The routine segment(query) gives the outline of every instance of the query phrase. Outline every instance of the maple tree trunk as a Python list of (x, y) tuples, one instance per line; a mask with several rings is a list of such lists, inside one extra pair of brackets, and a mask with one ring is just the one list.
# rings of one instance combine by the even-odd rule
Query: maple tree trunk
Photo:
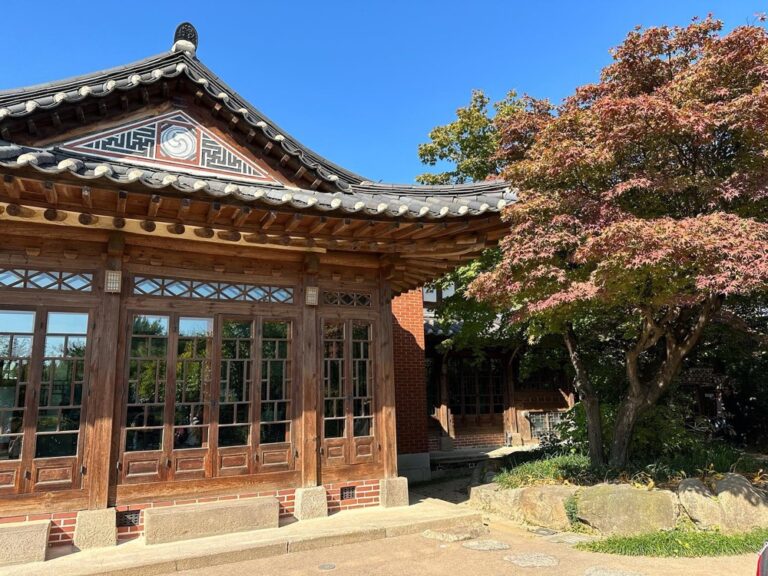
[(614, 426), (613, 436), (609, 464), (610, 468), (620, 469), (626, 466), (629, 454), (629, 449), (637, 419), (641, 415), (643, 404), (642, 400), (628, 395), (622, 402), (619, 408)]
[(603, 466), (605, 461), (603, 449), (602, 428), (599, 399), (592, 386), (578, 348), (575, 334), (571, 325), (568, 325), (564, 335), (565, 344), (575, 371), (575, 387), (585, 408), (588, 442), (588, 450), (591, 463), (595, 466)]
[[(723, 298), (712, 295), (704, 302), (692, 326), (686, 330), (681, 330), (673, 324), (665, 327), (650, 323), (646, 325), (642, 336), (635, 347), (626, 353), (626, 366), (629, 383), (629, 389), (619, 408), (614, 426), (614, 433), (610, 453), (609, 466), (619, 470), (626, 466), (629, 455), (629, 448), (637, 421), (644, 411), (654, 406), (665, 392), (669, 389), (685, 358), (697, 344), (705, 328), (715, 313), (721, 308)], [(662, 338), (665, 342), (666, 358), (651, 379), (641, 379), (639, 365), (639, 356)]]

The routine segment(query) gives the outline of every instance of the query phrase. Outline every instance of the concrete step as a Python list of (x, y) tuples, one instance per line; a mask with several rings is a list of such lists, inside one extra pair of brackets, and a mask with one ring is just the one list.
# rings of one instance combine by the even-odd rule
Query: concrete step
[(144, 513), (144, 540), (147, 545), (153, 545), (234, 533), (279, 527), (279, 501), (273, 497), (239, 500), (146, 509)]
[(236, 537), (226, 535), (148, 546), (141, 540), (132, 541), (113, 548), (82, 551), (42, 562), (9, 568), (3, 572), (3, 576), (151, 576), (287, 554), (295, 552), (420, 533), (426, 530), (447, 530), (461, 526), (482, 527), (482, 514), (470, 509), (435, 500), (425, 500), (410, 506), (386, 509), (378, 507), (340, 512), (329, 517), (296, 522), (277, 528), (238, 533)]

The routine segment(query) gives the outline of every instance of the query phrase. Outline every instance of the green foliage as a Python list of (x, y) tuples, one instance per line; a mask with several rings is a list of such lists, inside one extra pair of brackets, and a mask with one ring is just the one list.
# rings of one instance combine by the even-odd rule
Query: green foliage
[(578, 498), (575, 494), (565, 500), (564, 506), (567, 517), (572, 528), (580, 527), (582, 525), (578, 517)]
[[(630, 448), (630, 460), (638, 462), (648, 462), (666, 456), (693, 450), (700, 444), (703, 438), (688, 430), (685, 424), (685, 413), (676, 405), (658, 405), (655, 409), (643, 413), (637, 422)], [(565, 414), (558, 426), (558, 432), (563, 443), (578, 452), (585, 452), (587, 445), (587, 431), (585, 410), (581, 403), (577, 404)], [(601, 403), (601, 417), (604, 444), (607, 448), (612, 441), (612, 433), (618, 408), (617, 404)]]
[(757, 553), (768, 539), (768, 529), (759, 529), (743, 534), (727, 535), (714, 532), (697, 532), (678, 529), (672, 531), (625, 537), (616, 536), (592, 542), (581, 543), (576, 546), (577, 549), (594, 552), (630, 556), (673, 557), (694, 557), (721, 556)]
[(549, 456), (521, 464), (510, 469), (505, 470), (496, 476), (495, 481), (501, 486), (509, 489), (542, 484), (592, 484), (598, 479), (592, 469), (588, 458), (580, 454), (566, 454)]
[[(704, 433), (687, 429), (685, 422), (685, 414), (678, 406), (660, 405), (651, 411), (644, 413), (637, 424), (630, 448), (630, 459), (626, 469), (605, 471), (605, 477), (622, 477), (644, 483), (651, 481), (657, 483), (688, 477), (729, 472), (751, 473), (759, 470), (760, 464), (740, 450), (719, 439), (709, 439)], [(578, 454), (586, 453), (587, 447), (586, 417), (582, 406), (578, 403), (561, 420), (558, 430), (563, 446)], [(602, 404), (601, 409), (604, 442), (609, 445), (617, 408), (614, 404)]]
[[(499, 139), (489, 106), (490, 100), (481, 90), (473, 90), (469, 106), (457, 108), (457, 119), (449, 124), (435, 128), (429, 133), (430, 142), (421, 144), (418, 149), (419, 158), (424, 164), (435, 166), (440, 162), (446, 162), (454, 166), (453, 170), (436, 173), (426, 173), (418, 176), (417, 181), (423, 184), (447, 184), (480, 181), (499, 173), (501, 166), (496, 157)], [(511, 91), (507, 98), (493, 105), (496, 117), (502, 117), (518, 104), (515, 93)]]

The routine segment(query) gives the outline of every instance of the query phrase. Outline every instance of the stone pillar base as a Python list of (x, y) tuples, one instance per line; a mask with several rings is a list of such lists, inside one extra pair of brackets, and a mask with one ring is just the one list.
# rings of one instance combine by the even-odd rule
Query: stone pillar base
[(313, 487), (298, 488), (295, 490), (294, 513), (295, 518), (299, 520), (306, 520), (316, 518), (325, 517), (328, 515), (327, 496), (324, 486), (317, 486)]
[(0, 524), (0, 566), (24, 563), (45, 561), (47, 545), (51, 523), (50, 520), (42, 520), (29, 522)]
[(380, 479), (380, 505), (385, 508), (405, 506), (409, 506), (408, 478), (403, 477)]
[(74, 543), (76, 547), (82, 550), (94, 548), (117, 546), (116, 512), (115, 508), (105, 508), (107, 509), (89, 510), (83, 510), (78, 512), (74, 536)]

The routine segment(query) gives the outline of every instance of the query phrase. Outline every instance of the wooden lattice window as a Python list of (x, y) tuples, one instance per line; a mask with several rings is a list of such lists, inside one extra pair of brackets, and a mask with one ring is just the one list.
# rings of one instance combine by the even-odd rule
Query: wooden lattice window
[(12, 269), (0, 268), (0, 288), (38, 289), (45, 290), (89, 292), (93, 290), (93, 274), (80, 272), (46, 271), (19, 269)]
[(360, 307), (371, 307), (372, 303), (372, 299), (371, 294), (359, 292), (333, 291), (323, 291), (322, 303), (326, 305), (337, 306)]
[(371, 353), (372, 342), (371, 333), (372, 326), (369, 322), (359, 321), (352, 321), (352, 366), (353, 406), (353, 429), (355, 437), (369, 436), (373, 435), (373, 377)]
[(82, 474), (83, 442), (82, 431), (86, 420), (84, 399), (88, 388), (88, 374), (86, 368), (88, 360), (89, 312), (53, 310), (41, 306), (34, 309), (0, 310), (0, 493), (24, 493), (79, 488)]
[(0, 311), (0, 460), (17, 460), (21, 458), (23, 441), (26, 397), (30, 384), (30, 368), (34, 337), (35, 313), (30, 311), (5, 311)]
[(290, 406), (291, 370), (291, 359), (290, 341), (291, 325), (288, 321), (265, 321), (263, 323), (263, 330), (261, 350), (262, 367), (261, 372), (261, 390), (260, 443), (265, 444), (289, 442), (291, 413)]
[(81, 424), (83, 394), (86, 378), (85, 356), (87, 347), (88, 313), (49, 312), (47, 322), (46, 337), (38, 406), (35, 458), (73, 456), (77, 454), (79, 432)]
[(528, 418), (530, 425), (532, 438), (541, 438), (548, 435), (557, 433), (557, 426), (560, 422), (562, 417), (562, 412), (553, 411), (551, 412), (535, 412), (529, 413)]
[(244, 446), (249, 444), (251, 415), (252, 357), (252, 351), (254, 343), (253, 322), (244, 320), (224, 320), (223, 325), (220, 372), (219, 437), (219, 446)]
[(213, 354), (213, 318), (181, 317), (178, 321), (178, 335), (175, 380), (174, 435), (174, 449), (202, 448), (208, 446), (208, 427), (210, 420), (210, 412), (207, 400), (211, 377), (211, 365)]
[(273, 303), (289, 304), (293, 303), (294, 290), (290, 287), (269, 286), (222, 282), (154, 277), (134, 276), (133, 295), (171, 297), (193, 299)]
[(448, 372), (449, 404), (452, 413), (457, 416), (488, 416), (492, 414), (500, 414), (504, 411), (503, 384), (503, 371), (501, 362), (497, 359), (475, 360), (471, 358), (454, 358), (448, 358)]
[(344, 322), (325, 322), (323, 328), (323, 379), (324, 401), (324, 438), (340, 438), (345, 436), (345, 422), (346, 418), (345, 405), (345, 342), (346, 326)]
[(167, 356), (169, 341), (169, 316), (135, 315), (133, 321), (129, 359), (129, 368), (127, 398), (126, 439), (125, 451), (161, 450), (163, 442), (165, 394), (167, 382)]

